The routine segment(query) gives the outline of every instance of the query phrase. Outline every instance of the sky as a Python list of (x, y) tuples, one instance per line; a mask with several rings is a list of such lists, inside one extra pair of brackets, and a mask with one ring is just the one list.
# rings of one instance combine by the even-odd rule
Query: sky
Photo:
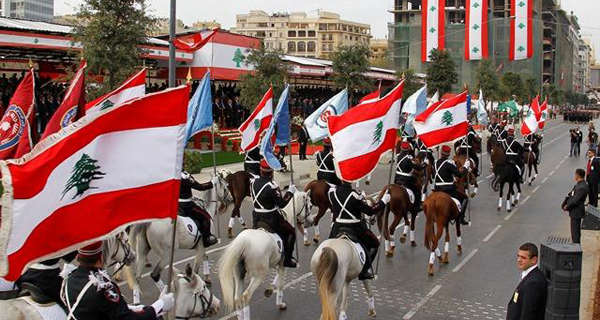
[[(342, 19), (371, 25), (371, 32), (374, 38), (387, 38), (387, 23), (392, 20), (392, 15), (387, 12), (393, 4), (393, 0), (370, 0), (366, 1), (352, 0), (310, 0), (292, 1), (270, 0), (225, 0), (219, 1), (217, 6), (213, 1), (201, 0), (177, 0), (177, 18), (182, 20), (187, 26), (197, 21), (211, 21), (215, 20), (221, 24), (223, 28), (228, 29), (235, 26), (236, 14), (247, 13), (251, 10), (262, 10), (268, 13), (301, 11), (316, 15), (318, 9), (339, 13)], [(581, 34), (590, 37), (596, 50), (596, 57), (600, 62), (600, 19), (594, 16), (600, 11), (600, 0), (559, 0), (565, 12), (572, 12), (579, 17), (579, 22), (582, 27)], [(74, 12), (76, 7), (84, 1), (81, 0), (55, 0), (55, 16)], [(168, 17), (170, 0), (148, 0), (154, 15), (160, 17)]]

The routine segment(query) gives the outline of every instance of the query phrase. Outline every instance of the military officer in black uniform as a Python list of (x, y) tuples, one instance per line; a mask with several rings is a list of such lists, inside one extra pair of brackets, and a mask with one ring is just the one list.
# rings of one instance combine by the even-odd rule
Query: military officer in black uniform
[(416, 140), (415, 138), (417, 157), (421, 154), (425, 154), (425, 159), (431, 163), (433, 163), (435, 159), (433, 155), (433, 151), (427, 147), (421, 139), (417, 138)]
[(330, 138), (325, 138), (323, 141), (324, 150), (317, 152), (315, 156), (318, 168), (317, 177), (318, 180), (323, 180), (332, 185), (338, 186), (341, 183), (335, 172), (333, 153), (331, 142)]
[(415, 179), (413, 175), (413, 170), (421, 171), (425, 168), (426, 164), (417, 164), (413, 162), (412, 147), (408, 141), (401, 141), (401, 151), (396, 158), (396, 171), (394, 181), (396, 184), (404, 186), (412, 191), (415, 197), (415, 202), (413, 207), (413, 211), (417, 213), (421, 211), (421, 199), (422, 197), (420, 189), (415, 187)]
[(189, 217), (196, 221), (200, 230), (202, 236), (203, 246), (207, 248), (219, 242), (218, 239), (213, 235), (211, 233), (211, 218), (209, 213), (195, 203), (192, 198), (192, 189), (202, 191), (209, 190), (213, 188), (212, 182), (200, 184), (188, 173), (182, 170), (181, 177), (179, 203), (179, 214), (182, 216)]
[(293, 252), (295, 244), (295, 228), (280, 214), (279, 209), (285, 207), (291, 199), (296, 190), (295, 186), (291, 185), (285, 195), (282, 196), (278, 186), (272, 179), (273, 171), (264, 158), (260, 164), (261, 177), (251, 182), (251, 192), (253, 203), (253, 229), (261, 227), (278, 234), (284, 242), (284, 266), (290, 268), (295, 268), (297, 265), (293, 258)]
[(350, 182), (343, 181), (339, 187), (330, 189), (328, 195), (330, 203), (334, 222), (331, 231), (330, 238), (336, 238), (340, 236), (345, 232), (351, 232), (351, 236), (361, 244), (365, 250), (367, 255), (364, 267), (358, 277), (361, 280), (372, 279), (373, 275), (370, 271), (372, 262), (375, 260), (379, 245), (379, 240), (372, 231), (368, 229), (367, 224), (363, 217), (363, 214), (370, 216), (383, 211), (383, 209), (390, 200), (390, 196), (387, 192), (379, 202), (373, 206), (369, 206), (358, 192), (353, 190)]
[(479, 176), (478, 169), (479, 163), (479, 159), (473, 147), (474, 143), (479, 138), (474, 130), (470, 124), (469, 126), (469, 130), (466, 136), (456, 142), (454, 147), (457, 155), (464, 155), (469, 157), (473, 162), (475, 167), (474, 172), (476, 176)]
[(502, 125), (499, 125), (496, 130), (497, 133), (496, 134), (498, 145), (502, 148), (506, 147), (505, 146), (504, 143), (507, 136), (508, 135), (505, 124), (507, 122), (503, 121)]
[(523, 154), (524, 150), (522, 145), (514, 138), (514, 127), (508, 125), (507, 130), (507, 136), (504, 142), (505, 158), (506, 163), (516, 165), (519, 171), (519, 175), (521, 176), (521, 183), (523, 183), (522, 175), (524, 172), (523, 167), (524, 169)]
[(67, 318), (77, 320), (151, 320), (158, 319), (158, 315), (171, 309), (174, 304), (174, 297), (172, 293), (166, 293), (166, 287), (157, 301), (150, 306), (139, 306), (129, 307), (120, 292), (118, 285), (109, 279), (106, 271), (102, 269), (103, 262), (102, 257), (102, 242), (97, 242), (78, 250), (77, 260), (80, 266), (63, 279), (61, 291), (61, 298), (69, 314)]
[(468, 196), (463, 192), (458, 191), (454, 182), (454, 177), (462, 177), (469, 171), (467, 171), (470, 165), (470, 160), (467, 160), (462, 168), (458, 169), (454, 161), (449, 159), (451, 149), (447, 144), (441, 147), (441, 155), (440, 159), (436, 160), (433, 167), (434, 175), (434, 191), (442, 191), (457, 199), (461, 203), (461, 207), (460, 223), (464, 225), (469, 224), (465, 219), (465, 214), (468, 203)]
[(539, 163), (539, 144), (536, 144), (536, 142), (541, 141), (542, 137), (540, 135), (534, 134), (529, 134), (524, 137), (524, 151), (531, 151), (533, 154), (537, 163)]
[(260, 149), (258, 146), (253, 149), (245, 153), (244, 166), (244, 170), (252, 175), (256, 178), (260, 176), (260, 169), (259, 171), (261, 157), (260, 153)]

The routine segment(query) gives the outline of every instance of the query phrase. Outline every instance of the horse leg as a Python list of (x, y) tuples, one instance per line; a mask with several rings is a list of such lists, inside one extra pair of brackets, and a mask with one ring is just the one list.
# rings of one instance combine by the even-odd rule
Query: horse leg
[(340, 306), (339, 320), (346, 320), (347, 318), (346, 312), (348, 300), (348, 291), (350, 283), (349, 281), (345, 281), (342, 288), (342, 294)]
[(500, 184), (499, 197), (497, 209), (498, 213), (501, 209), (502, 205), (503, 198), (502, 200), (504, 188), (504, 181), (501, 181)]
[(209, 259), (205, 252), (205, 248), (200, 244), (198, 244), (196, 251), (194, 262), (194, 271), (198, 274), (200, 274), (200, 263), (202, 263), (202, 270), (203, 280), (205, 281), (206, 285), (211, 286), (212, 282), (210, 278), (210, 268)]
[[(407, 235), (410, 228), (410, 221), (408, 217), (408, 213), (404, 213), (403, 215), (404, 221), (404, 226), (402, 235), (399, 240), (401, 242), (400, 243), (404, 244), (406, 240)], [(394, 229), (390, 228), (390, 233), (392, 236), (393, 232), (391, 232), (397, 228), (395, 227), (397, 226), (391, 225), (394, 226)]]
[(372, 284), (371, 280), (364, 280), (363, 283), (367, 296), (368, 312), (368, 316), (372, 317), (376, 317), (375, 302), (374, 293), (372, 288)]
[(315, 243), (319, 243), (320, 239), (320, 230), (318, 225), (315, 225), (314, 228), (315, 236), (314, 234), (313, 242)]
[(133, 277), (135, 280), (133, 291), (133, 304), (138, 306), (141, 302), (141, 291), (139, 285), (141, 279), (141, 275), (150, 250), (151, 249), (145, 238), (146, 238), (145, 232), (141, 232), (136, 236), (143, 239), (137, 239), (136, 244), (136, 259), (135, 264), (132, 268), (134, 273)]
[(456, 223), (457, 241), (456, 240), (457, 248), (457, 252), (460, 254), (462, 254), (462, 246), (461, 229), (461, 225), (460, 223)]
[(477, 195), (478, 191), (478, 185), (477, 178), (474, 174), (470, 173), (468, 174), (471, 174), (471, 179), (470, 181), (474, 188), (472, 193), (471, 194), (471, 198), (473, 198)]
[(512, 183), (510, 182), (507, 184), (509, 185), (507, 195), (506, 202), (506, 206), (507, 212), (511, 212), (511, 198), (513, 190), (512, 187)]
[[(395, 244), (394, 234), (397, 227), (398, 226), (401, 219), (404, 218), (406, 224), (408, 221), (406, 214), (402, 215), (397, 214), (394, 210), (393, 213), (392, 211), (394, 217), (392, 222), (389, 228), (390, 239), (389, 242), (389, 250), (386, 250), (386, 256), (393, 257), (393, 255), (395, 250), (396, 242)], [(404, 244), (406, 236), (404, 233), (400, 239), (400, 242)], [(388, 242), (387, 239), (386, 242)]]
[(520, 182), (518, 180), (516, 183), (517, 188), (517, 192), (514, 204), (518, 204), (520, 200), (521, 194)]
[[(447, 264), (449, 263), (449, 242), (450, 238), (449, 229), (449, 224), (447, 223), (444, 228), (445, 232), (444, 252), (441, 261), (442, 263)], [(456, 224), (461, 224), (457, 222)]]
[(314, 244), (315, 243), (319, 243), (320, 239), (320, 234), (318, 224), (320, 221), (320, 220), (325, 214), (327, 210), (327, 207), (325, 207), (319, 206), (318, 212), (315, 218), (314, 219), (315, 235), (313, 239)]
[(306, 246), (310, 246), (308, 231), (308, 228), (304, 228), (303, 233), (303, 244)]
[(264, 274), (259, 274), (261, 275), (256, 275), (251, 277), (249, 285), (243, 293), (241, 299), (242, 304), (243, 308), (243, 320), (250, 320), (250, 301), (253, 294), (255, 290), (259, 287), (263, 280), (265, 276)]
[(279, 309), (280, 310), (286, 310), (286, 305), (283, 301), (284, 281), (285, 271), (285, 267), (283, 267), (283, 264), (280, 264), (277, 271), (277, 288), (276, 301), (276, 305)]
[(412, 213), (410, 224), (410, 236), (411, 246), (413, 247), (417, 245), (415, 241), (415, 227), (416, 223), (417, 213)]

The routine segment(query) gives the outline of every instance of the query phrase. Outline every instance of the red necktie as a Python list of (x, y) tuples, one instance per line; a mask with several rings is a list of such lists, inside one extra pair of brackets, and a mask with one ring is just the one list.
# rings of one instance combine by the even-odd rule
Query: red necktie
[(589, 160), (588, 163), (587, 169), (587, 173), (586, 173), (588, 177), (590, 175), (591, 171), (592, 160)]

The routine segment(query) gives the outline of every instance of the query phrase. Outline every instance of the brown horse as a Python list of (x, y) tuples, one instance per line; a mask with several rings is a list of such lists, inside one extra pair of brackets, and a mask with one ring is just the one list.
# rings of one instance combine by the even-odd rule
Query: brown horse
[[(475, 164), (472, 160), (469, 169), (468, 175), (464, 175), (464, 176), (457, 179), (456, 183), (462, 187), (460, 188), (468, 189), (468, 186), (473, 186), (473, 190), (470, 195), (471, 198), (473, 198), (477, 195), (478, 187), (477, 179), (474, 173), (475, 168)], [(459, 168), (463, 167), (466, 160), (466, 155), (456, 155), (452, 158), (455, 162), (457, 167)]]
[(228, 185), (228, 188), (233, 197), (234, 205), (229, 222), (227, 232), (229, 238), (233, 238), (233, 226), (235, 222), (236, 217), (244, 229), (248, 229), (240, 213), (240, 209), (244, 198), (250, 196), (250, 180), (252, 177), (248, 172), (244, 171), (238, 171), (229, 175), (225, 177), (225, 179)]
[[(314, 180), (307, 184), (304, 190), (309, 196), (312, 205), (318, 207), (318, 211), (313, 220), (313, 224), (315, 229), (315, 235), (313, 239), (314, 243), (318, 243), (320, 239), (320, 234), (318, 225), (320, 220), (324, 215), (329, 208), (330, 210), (330, 204), (328, 196), (330, 185), (324, 181), (320, 180)], [(308, 240), (308, 233), (307, 229), (304, 229), (304, 245), (307, 246), (311, 244)]]
[[(449, 263), (448, 255), (450, 235), (449, 232), (449, 225), (451, 221), (455, 222), (457, 235), (457, 249), (459, 254), (462, 253), (461, 236), (461, 232), (459, 220), (460, 214), (458, 208), (450, 196), (444, 192), (433, 192), (423, 203), (424, 212), (426, 216), (425, 235), (425, 246), (430, 252), (428, 268), (428, 275), (434, 275), (434, 265), (436, 254), (441, 263)], [(438, 243), (443, 234), (444, 230), (446, 231), (445, 239), (444, 252), (443, 257), (438, 247)]]

